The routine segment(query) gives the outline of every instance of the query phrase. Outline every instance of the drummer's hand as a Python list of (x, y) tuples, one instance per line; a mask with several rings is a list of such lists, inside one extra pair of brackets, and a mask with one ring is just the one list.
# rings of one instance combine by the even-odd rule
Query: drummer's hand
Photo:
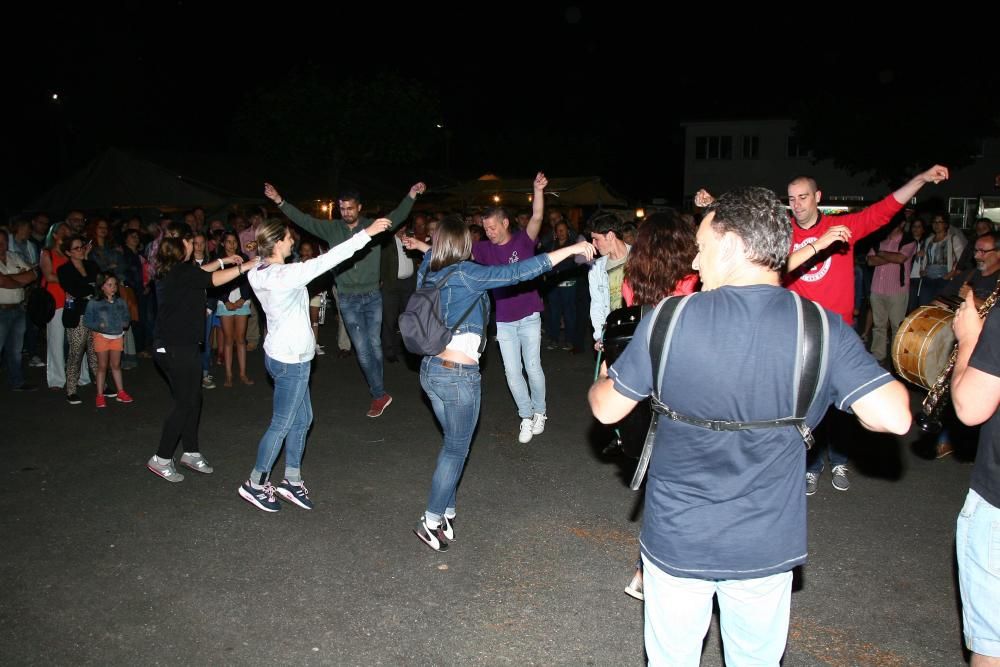
[(594, 348), (595, 351), (599, 352), (603, 350), (603, 341), (599, 340), (595, 341)]
[(958, 309), (953, 320), (952, 326), (959, 343), (973, 343), (977, 341), (983, 328), (984, 320), (979, 317), (977, 310), (974, 295), (970, 292), (965, 296), (965, 300)]

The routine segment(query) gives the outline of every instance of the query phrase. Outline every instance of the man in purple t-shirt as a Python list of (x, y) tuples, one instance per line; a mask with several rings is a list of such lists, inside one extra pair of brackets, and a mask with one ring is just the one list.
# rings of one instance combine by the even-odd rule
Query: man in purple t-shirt
[[(517, 406), (520, 422), (519, 442), (526, 443), (543, 432), (546, 418), (545, 393), (545, 379), (540, 360), (542, 299), (530, 283), (525, 286), (517, 285), (492, 290), (496, 305), (497, 335), (509, 388)], [(533, 257), (544, 211), (544, 188), (549, 184), (543, 173), (539, 172), (534, 180), (531, 218), (524, 229), (511, 229), (508, 213), (501, 207), (489, 208), (483, 216), (483, 225), (488, 240), (481, 241), (473, 245), (473, 260), (484, 265), (502, 265)], [(522, 355), (528, 380), (526, 384), (522, 370)]]

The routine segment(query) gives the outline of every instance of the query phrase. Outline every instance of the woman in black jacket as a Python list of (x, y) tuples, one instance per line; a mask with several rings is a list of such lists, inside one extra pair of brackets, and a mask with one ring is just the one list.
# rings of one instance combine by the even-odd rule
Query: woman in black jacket
[(199, 451), (198, 430), (202, 401), (202, 379), (200, 349), (204, 336), (204, 313), (207, 289), (229, 283), (257, 262), (244, 263), (236, 256), (199, 267), (189, 261), (193, 251), (192, 233), (187, 225), (178, 225), (179, 238), (167, 237), (162, 239), (157, 253), (158, 269), (157, 294), (159, 314), (155, 324), (153, 347), (155, 361), (168, 380), (174, 405), (164, 424), (158, 451), (147, 463), (148, 470), (171, 482), (181, 482), (184, 476), (175, 470), (173, 458), (178, 442), (183, 439), (185, 449), (179, 463), (205, 475), (214, 471)]
[(90, 375), (96, 377), (97, 359), (89, 329), (84, 325), (82, 318), (88, 300), (95, 292), (95, 285), (99, 269), (96, 263), (86, 258), (92, 246), (79, 235), (70, 235), (61, 242), (61, 249), (71, 260), (58, 268), (57, 273), (60, 284), (66, 293), (67, 297), (62, 316), (68, 347), (65, 388), (67, 401), (73, 405), (81, 404), (82, 400), (77, 393), (81, 372), (81, 366), (85, 349), (90, 371)]

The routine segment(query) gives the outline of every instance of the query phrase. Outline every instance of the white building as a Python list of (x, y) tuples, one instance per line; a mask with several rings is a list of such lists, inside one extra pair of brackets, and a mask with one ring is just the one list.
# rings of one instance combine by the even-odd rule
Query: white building
[[(684, 195), (689, 201), (698, 189), (704, 188), (713, 193), (721, 193), (737, 187), (752, 185), (767, 187), (783, 196), (789, 179), (805, 174), (816, 179), (823, 193), (823, 202), (831, 206), (870, 203), (883, 198), (889, 191), (886, 185), (868, 185), (866, 174), (852, 175), (834, 166), (831, 159), (813, 163), (794, 135), (794, 121), (789, 119), (692, 121), (682, 123), (685, 131)], [(972, 164), (952, 172), (950, 180), (935, 187), (922, 189), (917, 201), (938, 198), (947, 201), (954, 225), (969, 227), (976, 218), (984, 215), (1000, 223), (1000, 137), (983, 141), (980, 153)]]

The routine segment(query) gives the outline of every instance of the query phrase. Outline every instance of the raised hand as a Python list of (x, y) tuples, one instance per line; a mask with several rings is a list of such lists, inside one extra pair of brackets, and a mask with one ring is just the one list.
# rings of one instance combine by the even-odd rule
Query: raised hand
[(264, 187), (264, 195), (278, 206), (283, 202), (283, 199), (276, 189), (269, 183), (265, 182)]
[(413, 199), (416, 199), (417, 196), (423, 194), (426, 190), (426, 185), (422, 182), (418, 182), (412, 186), (409, 192), (409, 196)]
[(947, 167), (940, 165), (935, 165), (920, 175), (925, 182), (937, 184), (945, 180), (949, 179), (950, 175), (949, 169)]
[(372, 237), (385, 231), (391, 227), (392, 221), (387, 218), (380, 218), (376, 220), (365, 230), (369, 237)]
[(843, 225), (836, 225), (829, 228), (814, 244), (818, 249), (824, 249), (837, 242), (850, 243), (852, 234), (851, 229)]
[(573, 247), (573, 254), (585, 257), (588, 262), (594, 259), (596, 253), (596, 249), (591, 242), (584, 241), (576, 243)]
[(534, 180), (533, 186), (535, 191), (544, 190), (548, 185), (548, 180), (543, 172), (538, 172)]

